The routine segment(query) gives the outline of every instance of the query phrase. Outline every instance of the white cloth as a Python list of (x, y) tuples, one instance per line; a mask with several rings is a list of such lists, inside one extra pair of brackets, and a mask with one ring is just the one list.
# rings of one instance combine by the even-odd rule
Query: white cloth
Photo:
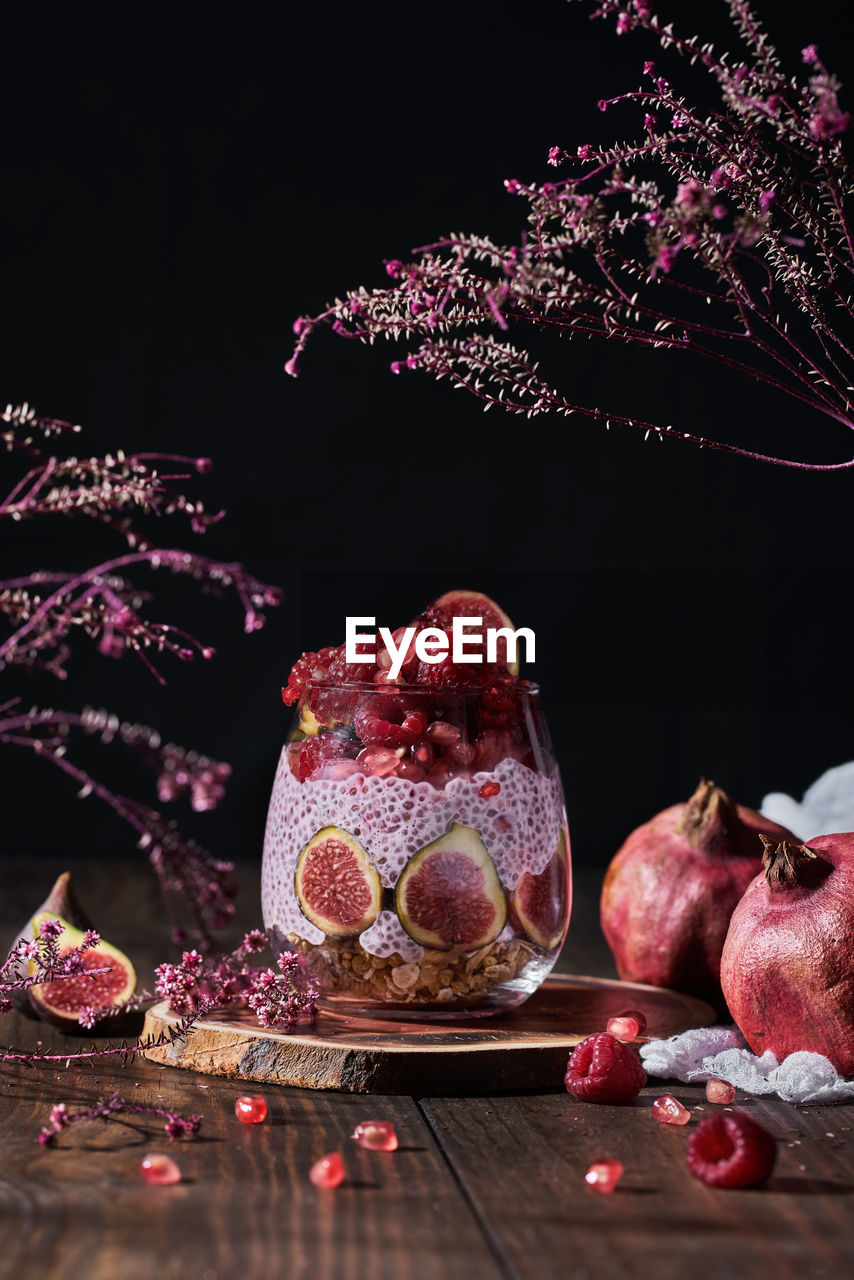
[(828, 770), (808, 788), (800, 803), (785, 793), (770, 793), (763, 800), (759, 809), (763, 815), (788, 828), (804, 842), (821, 835), (854, 831), (854, 760)]
[(770, 1050), (758, 1057), (751, 1052), (736, 1027), (710, 1027), (691, 1030), (667, 1039), (651, 1040), (640, 1048), (640, 1057), (645, 1070), (650, 1075), (695, 1083), (714, 1078), (721, 1079), (750, 1094), (775, 1094), (785, 1101), (796, 1103), (816, 1103), (839, 1102), (854, 1097), (854, 1081), (842, 1079), (829, 1060), (818, 1053), (801, 1051), (791, 1054), (780, 1063)]

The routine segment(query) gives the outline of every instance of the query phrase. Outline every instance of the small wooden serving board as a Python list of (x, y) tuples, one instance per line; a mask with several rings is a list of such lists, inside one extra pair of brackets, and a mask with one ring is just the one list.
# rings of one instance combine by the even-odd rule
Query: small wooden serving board
[[(272, 1084), (363, 1093), (448, 1095), (475, 1094), (507, 1090), (556, 1088), (562, 1086), (569, 1050), (589, 1034), (604, 1029), (607, 1019), (630, 1008), (641, 1010), (647, 1017), (646, 1037), (665, 1037), (715, 1021), (714, 1009), (697, 999), (668, 990), (595, 978), (554, 975), (524, 1005), (507, 1015), (458, 1021), (372, 1020), (321, 1012), (314, 1023), (291, 1034), (260, 1027), (249, 1010), (229, 1010), (203, 1018), (185, 1039), (145, 1053), (149, 1061), (208, 1074)], [(146, 1013), (145, 1036), (170, 1032), (178, 1023), (162, 1001)]]

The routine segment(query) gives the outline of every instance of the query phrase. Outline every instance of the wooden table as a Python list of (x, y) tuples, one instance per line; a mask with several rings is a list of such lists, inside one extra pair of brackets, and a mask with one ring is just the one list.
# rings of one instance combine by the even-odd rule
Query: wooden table
[[(577, 1104), (563, 1091), (477, 1097), (372, 1097), (265, 1087), (270, 1114), (265, 1124), (247, 1128), (234, 1118), (233, 1099), (246, 1089), (238, 1083), (155, 1066), (137, 1058), (124, 1067), (114, 1058), (89, 1067), (2, 1066), (0, 1200), (3, 1230), (0, 1276), (57, 1280), (266, 1280), (307, 1276), (321, 1280), (487, 1280), (500, 1277), (565, 1280), (671, 1279), (850, 1277), (854, 1274), (854, 1106), (797, 1108), (781, 1102), (738, 1100), (779, 1138), (778, 1167), (767, 1188), (739, 1192), (714, 1191), (691, 1179), (683, 1165), (686, 1129), (658, 1125), (650, 1118), (650, 1100), (669, 1089), (656, 1080), (630, 1105)], [(150, 981), (153, 964), (171, 954), (152, 876), (141, 864), (72, 866), (83, 897), (100, 927), (139, 962), (140, 980)], [(170, 1145), (155, 1122), (78, 1125), (49, 1150), (35, 1142), (53, 1104), (65, 1100), (73, 1110), (116, 1089), (131, 1099), (205, 1116), (198, 1139)], [(578, 871), (575, 917), (561, 966), (567, 972), (615, 976), (596, 924), (597, 872)], [(24, 922), (62, 865), (6, 858), (1, 911), (5, 932)], [(394, 1121), (401, 1145), (395, 1154), (363, 1152), (348, 1137), (356, 1123), (371, 1116)], [(139, 1157), (150, 1149), (167, 1150), (180, 1162), (185, 1181), (173, 1187), (150, 1187), (138, 1177)], [(4, 1040), (22, 1047), (75, 1044), (40, 1024), (12, 1014), (3, 1020)], [(582, 1177), (591, 1160), (607, 1156), (622, 1159), (627, 1173), (616, 1195), (600, 1196), (586, 1188)], [(348, 1177), (335, 1192), (318, 1192), (306, 1178), (312, 1162), (334, 1148), (342, 1152)], [(257, 923), (258, 866), (241, 867), (240, 926)], [(704, 1106), (703, 1090), (676, 1083), (670, 1090), (691, 1108)]]

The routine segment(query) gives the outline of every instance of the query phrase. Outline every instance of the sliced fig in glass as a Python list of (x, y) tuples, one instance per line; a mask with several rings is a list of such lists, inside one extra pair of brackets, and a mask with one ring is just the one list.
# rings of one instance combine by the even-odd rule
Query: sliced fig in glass
[(428, 948), (446, 950), (453, 948), (476, 949), (486, 945), (501, 933), (507, 918), (505, 895), (493, 862), (479, 832), (473, 828), (455, 822), (444, 835), (424, 847), (409, 860), (398, 881), (395, 892), (395, 905), (400, 922), (411, 938)]
[(340, 936), (359, 934), (372, 925), (382, 906), (382, 885), (378, 874), (365, 851), (353, 837), (340, 827), (330, 826), (322, 829), (309, 841), (300, 853), (295, 872), (295, 891), (303, 914), (326, 934)]
[[(117, 948), (102, 939), (97, 945), (82, 952), (85, 971), (103, 969), (107, 971), (90, 976), (84, 972), (28, 988), (29, 1001), (41, 1018), (72, 1029), (78, 1023), (80, 1011), (85, 1008), (99, 1009), (110, 1006), (123, 1004), (133, 996), (136, 986), (136, 974), (128, 957)], [(54, 912), (42, 911), (32, 921), (34, 933), (38, 937), (41, 924), (48, 920), (57, 920), (65, 928), (58, 940), (60, 954), (83, 945), (85, 934)]]
[(510, 921), (515, 931), (524, 934), (537, 945), (547, 950), (553, 950), (562, 941), (568, 921), (569, 903), (566, 838), (562, 832), (558, 847), (547, 867), (538, 876), (526, 871), (510, 898)]

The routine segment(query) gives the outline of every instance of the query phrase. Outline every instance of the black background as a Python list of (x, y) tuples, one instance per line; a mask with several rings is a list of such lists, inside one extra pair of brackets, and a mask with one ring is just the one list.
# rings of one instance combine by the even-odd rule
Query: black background
[[(575, 857), (604, 862), (634, 825), (688, 794), (703, 773), (755, 806), (769, 789), (801, 793), (819, 772), (852, 756), (850, 475), (789, 471), (588, 423), (484, 416), (474, 400), (418, 376), (391, 376), (392, 348), (367, 350), (322, 334), (307, 352), (297, 382), (283, 375), (295, 315), (319, 310), (336, 292), (384, 280), (383, 261), (452, 229), (517, 238), (524, 207), (503, 192), (504, 177), (546, 180), (548, 147), (629, 135), (633, 118), (599, 114), (596, 99), (637, 85), (643, 58), (659, 56), (643, 37), (622, 37), (561, 0), (469, 0), (452, 3), (232, 7), (227, 16), (211, 9), (6, 4), (3, 25), (3, 393), (85, 426), (85, 451), (162, 449), (214, 457), (213, 475), (189, 483), (210, 509), (228, 507), (228, 520), (207, 534), (202, 550), (244, 563), (286, 592), (261, 636), (242, 637), (237, 605), (212, 606), (191, 585), (157, 582), (162, 615), (195, 629), (219, 649), (213, 663), (167, 664), (165, 691), (129, 660), (111, 664), (81, 646), (64, 687), (9, 670), (1, 693), (73, 707), (102, 704), (235, 765), (231, 792), (216, 816), (178, 815), (219, 856), (260, 857), (267, 794), (288, 720), (277, 692), (299, 650), (342, 640), (346, 614), (369, 614), (396, 626), (451, 586), (484, 589), (538, 636), (536, 667), (564, 777)], [(852, 451), (840, 428), (720, 369), (584, 344), (546, 353), (579, 400), (657, 417), (703, 434), (814, 461), (842, 461)], [(67, 781), (7, 750), (6, 849), (130, 855), (134, 838), (93, 800), (77, 805)], [(113, 553), (90, 529), (48, 523), (3, 531), (2, 576)], [(795, 18), (766, 3), (765, 16), (790, 67), (800, 68), (799, 47), (815, 39), (829, 64), (850, 80), (850, 20), (834, 5)], [(84, 744), (81, 758), (141, 798), (153, 798), (150, 778), (114, 749), (99, 752)], [(704, 31), (720, 34), (723, 5), (702, 7)], [(675, 84), (689, 82), (679, 61), (669, 64)], [(179, 544), (183, 528), (157, 534)]]

